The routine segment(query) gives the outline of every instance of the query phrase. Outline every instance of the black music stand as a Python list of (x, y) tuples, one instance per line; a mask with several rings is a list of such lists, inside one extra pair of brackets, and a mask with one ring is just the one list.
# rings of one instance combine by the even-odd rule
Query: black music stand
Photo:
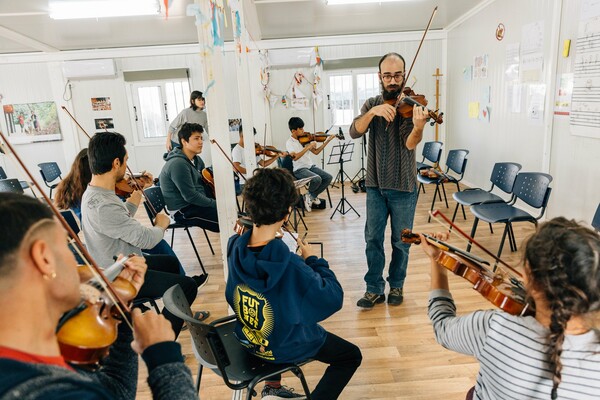
[[(354, 147), (354, 143), (350, 141), (346, 141), (332, 147), (332, 151), (329, 158), (328, 164), (340, 164), (340, 168), (338, 174), (340, 178), (342, 196), (339, 202), (330, 218), (331, 220), (337, 211), (344, 215), (352, 209), (360, 218), (360, 215), (352, 205), (348, 201), (345, 197), (344, 186), (344, 176), (348, 176), (344, 171), (344, 163), (351, 161)], [(348, 208), (345, 207), (347, 203)]]

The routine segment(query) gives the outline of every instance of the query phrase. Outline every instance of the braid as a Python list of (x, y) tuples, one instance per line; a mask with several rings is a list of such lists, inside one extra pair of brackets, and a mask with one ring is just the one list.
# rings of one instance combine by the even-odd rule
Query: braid
[(562, 378), (562, 366), (561, 357), (567, 324), (572, 317), (581, 316), (600, 309), (600, 238), (595, 232), (572, 221), (559, 217), (541, 225), (539, 229), (526, 244), (525, 258), (532, 286), (543, 294), (548, 303), (551, 313), (548, 338), (549, 367), (552, 373), (552, 385), (551, 400), (558, 398), (557, 390)]

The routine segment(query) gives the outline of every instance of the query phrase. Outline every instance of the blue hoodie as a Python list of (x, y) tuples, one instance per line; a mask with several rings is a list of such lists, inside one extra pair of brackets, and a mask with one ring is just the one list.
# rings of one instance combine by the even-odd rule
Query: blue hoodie
[(324, 259), (311, 256), (304, 260), (299, 256), (291, 252), (284, 242), (276, 239), (272, 240), (259, 252), (254, 252), (247, 247), (252, 229), (241, 236), (235, 235), (229, 239), (228, 256), (229, 274), (225, 293), (228, 304), (236, 311), (238, 322), (235, 333), (240, 341), (250, 353), (269, 361), (277, 363), (299, 362), (313, 357), (323, 345), (326, 337), (326, 332), (318, 323), (341, 309), (343, 301), (343, 291), (340, 284)]

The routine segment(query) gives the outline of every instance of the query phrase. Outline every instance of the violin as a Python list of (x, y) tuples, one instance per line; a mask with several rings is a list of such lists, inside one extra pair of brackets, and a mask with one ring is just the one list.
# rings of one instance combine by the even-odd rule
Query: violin
[(336, 135), (326, 134), (328, 133), (320, 132), (312, 133), (304, 131), (302, 134), (298, 136), (298, 140), (304, 147), (313, 141), (318, 142), (325, 142), (328, 138), (333, 136), (341, 140), (346, 140), (342, 132)]
[(202, 170), (201, 173), (203, 181), (208, 187), (210, 189), (210, 193), (208, 193), (209, 196), (216, 199), (216, 195), (214, 179), (214, 175), (211, 167), (207, 167)]
[[(473, 289), (480, 293), (483, 297), (500, 309), (512, 315), (533, 315), (533, 310), (526, 301), (526, 296), (524, 285), (514, 278), (508, 280), (501, 274), (492, 272), (476, 257), (428, 235), (424, 235), (428, 242), (441, 250), (435, 261), (438, 265), (443, 267), (473, 284)], [(403, 243), (420, 244), (421, 240), (419, 235), (412, 232), (408, 229), (404, 229), (401, 234), (401, 239)]]
[(286, 152), (278, 149), (273, 146), (263, 146), (257, 143), (255, 143), (255, 153), (257, 156), (260, 155), (264, 155), (268, 157), (276, 157), (286, 153)]
[[(116, 341), (118, 334), (117, 328), (122, 318), (113, 300), (93, 276), (88, 268), (84, 265), (77, 267), (81, 282), (80, 289), (82, 300), (79, 306), (68, 312), (62, 317), (57, 330), (57, 337), (61, 354), (68, 361), (73, 364), (92, 367), (99, 364), (102, 359), (107, 356), (111, 345)], [(129, 302), (136, 296), (137, 290), (130, 282), (118, 276), (128, 258), (124, 257), (104, 271), (106, 276), (112, 283), (112, 287), (124, 301)]]
[[(396, 99), (384, 100), (384, 103), (394, 106), (399, 114), (404, 118), (412, 118), (413, 116), (414, 105), (425, 108), (428, 103), (424, 95), (415, 93), (410, 87), (404, 87), (403, 91), (404, 97), (400, 100), (400, 96)], [(443, 123), (443, 113), (438, 113), (439, 110), (431, 111), (433, 110), (426, 109), (428, 116), (428, 120), (431, 119), (430, 125), (441, 124)]]
[(155, 180), (153, 182), (152, 178), (144, 173), (132, 176), (128, 176), (116, 183), (115, 188), (115, 194), (121, 197), (125, 198), (129, 198), (132, 193), (139, 188), (143, 188), (148, 186), (152, 184)]

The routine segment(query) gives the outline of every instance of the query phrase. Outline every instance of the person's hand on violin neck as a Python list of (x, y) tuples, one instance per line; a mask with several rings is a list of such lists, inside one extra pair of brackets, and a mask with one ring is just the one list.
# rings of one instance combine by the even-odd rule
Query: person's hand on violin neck
[[(447, 270), (437, 264), (436, 259), (440, 255), (441, 250), (428, 242), (425, 236), (421, 234), (421, 246), (423, 250), (430, 258), (431, 272), (431, 290), (438, 289), (442, 289), (449, 290), (449, 286), (447, 274)], [(428, 235), (442, 241), (446, 241), (449, 237), (449, 233), (445, 232), (431, 233)]]
[(170, 223), (170, 218), (166, 215), (162, 213), (160, 213), (156, 215), (155, 220), (155, 226), (157, 226), (165, 230), (169, 227)]
[[(429, 243), (426, 238), (423, 234), (419, 234), (421, 241), (421, 248), (425, 253), (432, 261), (437, 258), (441, 250), (434, 245)], [(447, 241), (449, 237), (449, 233), (445, 232), (438, 232), (436, 233), (432, 233), (428, 234), (429, 236), (442, 241)]]
[(413, 107), (413, 120), (414, 128), (418, 129), (422, 131), (423, 131), (426, 122), (428, 117), (428, 112), (426, 108), (415, 105)]
[(132, 349), (137, 353), (141, 354), (149, 347), (155, 344), (175, 340), (175, 334), (170, 322), (165, 319), (163, 315), (158, 315), (155, 311), (151, 310), (142, 313), (139, 308), (135, 308), (132, 312), (133, 328), (134, 339), (131, 344)]

